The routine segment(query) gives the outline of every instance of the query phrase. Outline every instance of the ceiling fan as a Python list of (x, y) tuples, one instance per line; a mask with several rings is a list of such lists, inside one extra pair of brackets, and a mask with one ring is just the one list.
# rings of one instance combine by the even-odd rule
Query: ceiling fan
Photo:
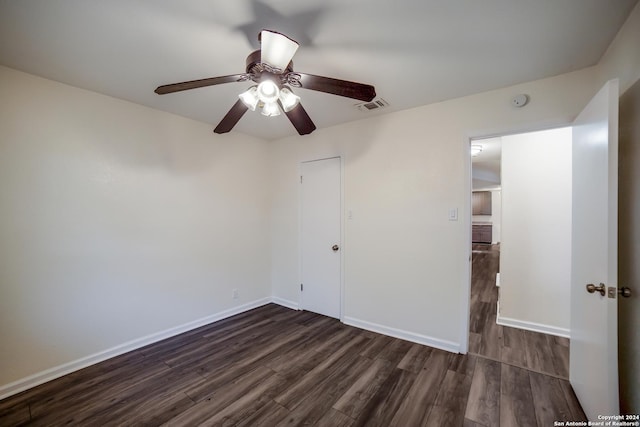
[(229, 132), (249, 109), (253, 111), (260, 107), (264, 116), (278, 116), (282, 109), (300, 135), (310, 134), (316, 127), (300, 102), (300, 98), (292, 92), (291, 87), (313, 90), (369, 102), (374, 99), (376, 95), (374, 87), (370, 85), (297, 72), (293, 70), (292, 58), (299, 46), (297, 42), (280, 33), (269, 30), (262, 30), (258, 37), (262, 48), (253, 52), (246, 58), (246, 73), (201, 79), (159, 86), (154, 92), (160, 95), (226, 83), (251, 81), (257, 83), (239, 95), (238, 100), (215, 128), (214, 132), (220, 134)]

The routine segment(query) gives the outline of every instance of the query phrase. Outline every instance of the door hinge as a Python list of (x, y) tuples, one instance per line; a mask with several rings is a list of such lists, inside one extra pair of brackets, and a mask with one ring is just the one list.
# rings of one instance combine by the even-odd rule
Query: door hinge
[(303, 177), (301, 174), (300, 178), (300, 182), (302, 185), (303, 181)]
[(302, 292), (303, 290), (303, 285), (301, 282), (300, 289)]

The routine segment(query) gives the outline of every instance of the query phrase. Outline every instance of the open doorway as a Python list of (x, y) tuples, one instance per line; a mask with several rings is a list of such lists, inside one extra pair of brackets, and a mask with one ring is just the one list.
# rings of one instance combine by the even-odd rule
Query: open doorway
[[(528, 282), (538, 277), (534, 271), (550, 270), (556, 276), (555, 261), (537, 256), (543, 251), (548, 251), (548, 245), (558, 245), (558, 239), (565, 239), (562, 244), (570, 245), (570, 235), (562, 237), (561, 233), (553, 232), (554, 222), (562, 224), (561, 218), (570, 218), (570, 209), (554, 211), (555, 197), (562, 197), (563, 184), (556, 182), (551, 184), (545, 179), (562, 179), (563, 173), (571, 174), (570, 144), (571, 138), (570, 128), (564, 129), (471, 140), (472, 210), (472, 250), (469, 331), (469, 352), (533, 371), (568, 379), (569, 341), (561, 326), (556, 326), (555, 319), (535, 318), (531, 320), (524, 306), (539, 302), (528, 293), (546, 289), (538, 283), (533, 286)], [(534, 235), (530, 232), (539, 229), (541, 223), (551, 228)], [(560, 152), (556, 158), (554, 152), (562, 144), (569, 157)], [(503, 292), (506, 296), (508, 310), (502, 310)], [(569, 186), (567, 200), (570, 206), (571, 195)], [(545, 159), (545, 155), (554, 156), (554, 160)], [(564, 284), (568, 294), (570, 282)], [(559, 284), (554, 283), (555, 291), (559, 291)], [(505, 289), (505, 269), (508, 275)]]
[(501, 228), (501, 154), (502, 137), (493, 138), (473, 140), (471, 144), (472, 208), (472, 249), (470, 311), (469, 334), (469, 352), (482, 355), (500, 361), (502, 329), (496, 322), (497, 317)]

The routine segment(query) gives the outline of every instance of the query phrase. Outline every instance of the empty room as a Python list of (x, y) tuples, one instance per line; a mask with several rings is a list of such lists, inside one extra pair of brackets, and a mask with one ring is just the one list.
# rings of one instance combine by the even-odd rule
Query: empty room
[[(640, 205), (640, 6), (637, 0), (408, 0), (404, 1), (141, 0), (0, 0), (0, 425), (477, 426), (586, 425), (586, 421), (640, 423), (639, 325)], [(475, 188), (477, 146), (501, 140), (501, 179)], [(479, 188), (492, 195), (491, 209), (478, 216), (472, 193)]]

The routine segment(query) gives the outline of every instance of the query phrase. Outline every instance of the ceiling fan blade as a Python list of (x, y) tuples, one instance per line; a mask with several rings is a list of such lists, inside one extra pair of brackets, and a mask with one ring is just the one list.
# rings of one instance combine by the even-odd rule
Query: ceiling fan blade
[(230, 75), (208, 78), (183, 82), (159, 86), (155, 89), (155, 93), (162, 95), (175, 92), (192, 89), (227, 83), (243, 81), (246, 79), (244, 74), (238, 74), (234, 75)]
[[(305, 110), (299, 102), (296, 107), (285, 113), (289, 119), (300, 135), (304, 135), (309, 134), (317, 128)], [(280, 104), (280, 105), (282, 109), (282, 104)]]
[(214, 130), (215, 133), (221, 134), (229, 132), (246, 112), (249, 108), (240, 100), (238, 100), (223, 118)]
[(327, 93), (360, 100), (369, 102), (376, 97), (375, 87), (371, 85), (348, 81), (326, 77), (296, 72), (300, 77), (301, 88), (319, 91)]

